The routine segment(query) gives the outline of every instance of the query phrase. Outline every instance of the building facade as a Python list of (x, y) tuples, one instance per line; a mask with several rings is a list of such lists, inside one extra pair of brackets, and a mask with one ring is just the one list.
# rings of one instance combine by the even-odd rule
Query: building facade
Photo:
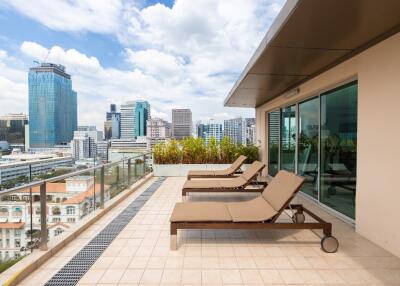
[(71, 148), (72, 154), (75, 160), (85, 159), (90, 158), (97, 158), (97, 144), (103, 141), (103, 131), (97, 131), (95, 126), (79, 126), (78, 131), (74, 131), (74, 137), (71, 143)]
[(165, 120), (158, 118), (152, 118), (147, 121), (147, 137), (152, 138), (170, 138), (172, 133), (172, 124)]
[(150, 104), (146, 101), (131, 101), (121, 105), (121, 139), (127, 139), (134, 138), (138, 136), (146, 136), (146, 131), (147, 121), (150, 117)]
[[(32, 241), (37, 241), (40, 230), (40, 187), (32, 187), (32, 210), (30, 206), (30, 190), (26, 189), (14, 194), (7, 196), (3, 196), (0, 205), (0, 260), (6, 260), (12, 258), (17, 258), (30, 252), (29, 248), (31, 244), (31, 232), (32, 234)], [(64, 183), (47, 183), (46, 193), (47, 199), (47, 214), (48, 234), (50, 240), (67, 230), (94, 210), (95, 206), (99, 204), (100, 200), (100, 184), (94, 184), (93, 176), (76, 176), (71, 178), (66, 179)], [(109, 186), (105, 185), (105, 200), (109, 200)], [(31, 228), (31, 214), (32, 216), (32, 231)]]
[(0, 141), (6, 141), (11, 144), (25, 144), (25, 127), (28, 123), (28, 116), (23, 114), (9, 114), (0, 116)]
[(223, 128), (222, 124), (216, 123), (210, 123), (206, 124), (201, 123), (197, 124), (197, 134), (198, 138), (203, 138), (206, 143), (207, 144), (208, 144), (211, 138), (215, 138), (217, 142), (221, 141), (223, 137)]
[(64, 144), (71, 141), (73, 137), (73, 133), (77, 128), (77, 94), (72, 88), (71, 76), (65, 72), (65, 66), (49, 63), (41, 63), (39, 66), (30, 68), (28, 80), (29, 86), (29, 112), (30, 122), (29, 127), (30, 137), (30, 148), (36, 148), (51, 147), (57, 144)]
[(246, 129), (245, 125), (246, 125), (245, 121), (240, 117), (238, 118), (224, 120), (224, 137), (229, 137), (232, 143), (239, 144), (245, 144), (246, 140)]
[(172, 137), (179, 140), (188, 137), (192, 135), (192, 113), (190, 109), (172, 109)]
[(121, 128), (121, 113), (117, 112), (117, 109), (116, 104), (111, 104), (110, 107), (110, 111), (106, 113), (106, 120), (104, 124), (104, 132), (105, 138), (106, 140), (111, 139), (116, 139), (120, 138)]
[[(303, 176), (306, 180), (298, 194), (315, 207), (321, 208), (354, 227), (357, 233), (397, 256), (400, 256), (400, 232), (397, 206), (400, 196), (398, 180), (399, 166), (399, 127), (398, 108), (400, 104), (399, 90), (400, 58), (399, 54), (400, 40), (399, 24), (399, 1), (360, 1), (354, 6), (349, 1), (324, 1), (318, 4), (305, 1), (287, 1), (257, 50), (242, 73), (225, 101), (226, 107), (255, 107), (257, 138), (260, 143), (260, 159), (266, 164), (265, 175), (273, 176), (280, 170), (287, 170)], [(357, 11), (357, 17), (343, 17), (343, 11)], [(331, 25), (339, 18), (341, 25)]]

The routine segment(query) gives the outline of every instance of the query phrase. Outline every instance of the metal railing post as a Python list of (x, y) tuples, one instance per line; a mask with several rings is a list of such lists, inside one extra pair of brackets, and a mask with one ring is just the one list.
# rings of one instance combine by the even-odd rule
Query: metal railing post
[(118, 186), (119, 184), (119, 179), (120, 181), (119, 174), (120, 176), (119, 172), (120, 174), (119, 170), (120, 168), (118, 164), (116, 167), (116, 181)]
[(143, 176), (145, 176), (146, 172), (146, 155), (143, 155)]
[(47, 250), (47, 241), (48, 237), (47, 224), (47, 210), (46, 206), (47, 202), (46, 191), (46, 182), (41, 185), (40, 186), (40, 222), (41, 226), (40, 241), (40, 250), (45, 251)]
[(131, 159), (128, 159), (127, 162), (128, 166), (127, 170), (128, 168), (128, 184), (130, 187), (131, 181)]
[(105, 192), (104, 183), (105, 183), (104, 176), (104, 166), (102, 166), (100, 172), (100, 208), (103, 209), (104, 209)]

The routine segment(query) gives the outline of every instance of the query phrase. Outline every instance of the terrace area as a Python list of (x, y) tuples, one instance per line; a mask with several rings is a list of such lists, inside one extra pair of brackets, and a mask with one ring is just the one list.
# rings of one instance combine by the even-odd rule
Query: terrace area
[[(328, 221), (333, 223), (333, 233), (340, 242), (339, 250), (331, 255), (320, 250), (320, 232), (307, 230), (271, 230), (267, 231), (253, 230), (188, 230), (178, 231), (178, 250), (174, 251), (170, 250), (170, 215), (175, 203), (182, 201), (181, 190), (186, 177), (169, 177), (165, 178), (149, 177), (146, 182), (54, 255), (46, 260), (38, 269), (28, 275), (19, 285), (43, 285), (60, 271), (75, 255), (122, 212), (138, 200), (144, 202), (141, 207), (111, 243), (105, 247), (101, 254), (79, 280), (77, 285), (271, 285), (290, 285), (294, 284), (313, 285), (400, 285), (400, 259), (358, 235), (350, 225), (332, 216), (299, 195), (295, 199)], [(258, 195), (255, 194), (204, 194), (189, 195), (188, 201), (242, 201)], [(10, 279), (15, 273), (17, 264), (6, 273)], [(279, 220), (290, 221), (290, 216), (283, 214)]]

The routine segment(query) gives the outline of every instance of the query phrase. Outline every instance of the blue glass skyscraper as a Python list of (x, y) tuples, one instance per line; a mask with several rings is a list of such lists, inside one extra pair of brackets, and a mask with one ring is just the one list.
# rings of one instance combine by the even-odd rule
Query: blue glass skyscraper
[(61, 65), (46, 63), (41, 63), (39, 66), (30, 68), (28, 80), (29, 86), (29, 113), (30, 125), (29, 129), (30, 137), (30, 148), (41, 148), (52, 147), (57, 144), (63, 144), (71, 141), (73, 137), (73, 131), (77, 130), (77, 93), (72, 88), (71, 76), (65, 72), (65, 67)]
[(150, 117), (150, 104), (146, 101), (138, 101), (136, 102), (135, 111), (135, 124), (134, 135), (135, 137), (140, 136), (146, 136), (147, 134), (146, 129), (147, 121)]

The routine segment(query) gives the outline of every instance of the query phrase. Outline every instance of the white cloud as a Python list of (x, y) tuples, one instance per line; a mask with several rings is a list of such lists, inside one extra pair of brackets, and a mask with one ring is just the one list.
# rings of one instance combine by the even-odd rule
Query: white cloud
[(16, 10), (27, 17), (31, 18), (52, 29), (60, 31), (77, 32), (88, 31), (102, 33), (111, 33), (119, 30), (120, 18), (123, 12), (123, 5), (122, 1), (116, 0), (39, 0), (32, 1), (20, 0), (5, 0), (3, 3)]
[[(124, 101), (139, 99), (148, 100), (152, 106), (152, 116), (165, 118), (170, 116), (172, 107), (188, 107), (193, 110), (194, 120), (215, 118), (221, 120), (239, 115), (246, 116), (254, 116), (254, 111), (249, 109), (223, 108), (223, 101), (236, 79), (263, 37), (269, 25), (280, 10), (284, 0), (253, 0), (249, 1), (233, 0), (204, 0), (198, 1), (176, 0), (172, 8), (159, 4), (143, 8), (138, 7), (137, 2), (87, 0), (83, 1), (71, 0), (38, 1), (6, 0), (9, 6), (52, 29), (64, 31), (110, 33), (120, 41), (126, 65), (125, 69), (105, 68), (97, 58), (83, 53), (75, 49), (65, 49), (59, 46), (45, 47), (35, 42), (23, 42), (19, 50), (30, 59), (44, 59), (65, 65), (68, 72), (72, 74), (73, 86), (78, 93), (79, 124), (95, 124), (101, 128), (104, 118), (104, 114), (110, 103), (120, 104)], [(21, 69), (0, 70), (0, 77), (10, 81), (19, 93), (25, 92), (26, 102), (26, 81), (28, 66)], [(0, 61), (9, 55), (0, 52)], [(25, 77), (21, 81), (21, 72)], [(43, 10), (46, 15), (41, 18)]]

